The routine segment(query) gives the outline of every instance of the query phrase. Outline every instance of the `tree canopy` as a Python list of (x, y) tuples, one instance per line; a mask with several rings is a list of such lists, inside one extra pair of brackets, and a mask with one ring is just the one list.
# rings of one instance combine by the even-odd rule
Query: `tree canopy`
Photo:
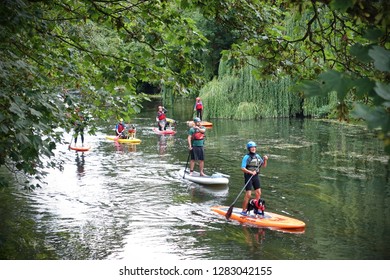
[[(183, 91), (190, 86), (198, 83), (201, 63), (192, 55), (204, 45), (205, 39), (197, 29), (193, 21), (182, 14), (180, 8), (175, 1), (100, 1), (78, 0), (32, 1), (20, 0), (12, 1), (2, 0), (0, 11), (0, 62), (1, 87), (0, 92), (0, 165), (5, 166), (14, 173), (20, 172), (40, 179), (44, 169), (48, 167), (61, 167), (61, 163), (52, 158), (57, 143), (63, 142), (62, 132), (72, 130), (75, 108), (79, 108), (97, 119), (106, 119), (112, 117), (128, 117), (140, 110), (140, 103), (145, 96), (136, 90), (139, 83), (144, 82), (157, 85), (164, 83)], [(91, 121), (90, 133), (95, 129)], [(6, 180), (2, 178), (1, 185), (7, 184)]]
[(254, 58), (259, 61), (252, 73), (262, 79), (273, 79), (287, 75), (294, 78), (296, 82), (295, 91), (308, 97), (317, 96), (326, 96), (331, 93), (336, 93), (338, 102), (337, 110), (339, 120), (349, 120), (350, 116), (366, 120), (369, 129), (379, 129), (379, 137), (384, 140), (386, 152), (390, 154), (390, 119), (389, 110), (390, 88), (390, 58), (389, 45), (390, 5), (388, 1), (376, 0), (372, 1), (356, 0), (330, 0), (316, 1), (298, 0), (284, 1), (206, 1), (210, 4), (204, 3), (205, 16), (215, 17), (216, 22), (229, 26), (240, 35), (230, 49), (223, 51), (223, 59), (234, 68), (240, 69)]
[[(40, 179), (47, 167), (61, 167), (61, 162), (53, 158), (53, 151), (58, 143), (63, 143), (63, 133), (72, 130), (76, 107), (98, 119), (128, 117), (139, 111), (141, 102), (147, 96), (138, 90), (140, 83), (148, 83), (160, 87), (167, 86), (182, 94), (187, 94), (202, 87), (215, 72), (219, 52), (231, 67), (240, 68), (253, 58), (260, 62), (252, 72), (259, 77), (271, 79), (285, 75), (294, 77), (298, 84), (296, 90), (308, 96), (321, 95), (336, 91), (339, 102), (339, 119), (347, 119), (352, 108), (355, 117), (366, 119), (370, 128), (380, 128), (387, 149), (390, 153), (389, 84), (389, 3), (381, 0), (366, 1), (360, 0), (292, 0), (288, 1), (240, 0), (132, 0), (128, 1), (112, 0), (1, 0), (0, 11), (0, 167), (6, 167), (15, 174), (20, 173)], [(91, 134), (96, 129), (93, 122), (89, 127)], [(5, 185), (7, 180), (0, 176), (0, 184)], [(208, 24), (201, 25), (202, 19), (206, 19)], [(212, 71), (204, 71), (210, 66)]]

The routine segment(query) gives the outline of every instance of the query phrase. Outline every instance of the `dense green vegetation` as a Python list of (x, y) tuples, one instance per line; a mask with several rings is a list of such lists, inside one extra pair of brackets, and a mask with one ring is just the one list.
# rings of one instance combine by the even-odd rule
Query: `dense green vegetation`
[[(41, 180), (47, 167), (61, 167), (61, 163), (54, 159), (52, 151), (63, 141), (62, 133), (72, 129), (75, 118), (75, 109), (79, 108), (93, 119), (128, 118), (139, 111), (147, 88), (155, 92), (163, 90), (168, 94), (194, 95), (199, 92), (203, 95), (210, 110), (205, 112), (208, 116), (240, 119), (302, 115), (322, 115), (332, 112), (335, 103), (339, 119), (349, 119), (351, 109), (355, 117), (365, 119), (370, 128), (380, 128), (380, 137), (385, 141), (386, 149), (390, 153), (389, 84), (389, 5), (387, 1), (335, 0), (246, 1), (242, 0), (137, 0), (125, 1), (71, 0), (36, 1), (20, 0), (2, 0), (0, 7), (0, 167), (5, 167), (13, 173), (27, 175), (25, 183), (29, 184), (31, 176)], [(218, 108), (218, 103), (226, 101), (228, 108)], [(0, 185), (6, 185), (9, 181), (0, 176)], [(94, 121), (88, 127), (91, 133), (95, 132)], [(230, 69), (226, 75), (217, 71), (223, 68)], [(321, 96), (312, 101), (306, 100), (310, 96)], [(296, 96), (289, 88), (295, 85)], [(231, 112), (232, 106), (238, 109)]]
[(206, 108), (204, 116), (207, 118), (229, 118), (242, 120), (249, 119), (310, 116), (319, 117), (323, 117), (332, 113), (337, 106), (337, 99), (333, 92), (325, 96), (319, 96), (311, 98), (305, 98), (292, 90), (292, 88), (295, 84), (291, 77), (286, 77), (271, 79), (256, 79), (252, 73), (257, 69), (259, 62), (252, 58), (248, 60), (248, 64), (238, 70), (234, 70), (228, 67), (226, 61), (222, 60), (220, 64), (218, 79), (215, 79), (204, 86), (201, 90), (201, 95)]

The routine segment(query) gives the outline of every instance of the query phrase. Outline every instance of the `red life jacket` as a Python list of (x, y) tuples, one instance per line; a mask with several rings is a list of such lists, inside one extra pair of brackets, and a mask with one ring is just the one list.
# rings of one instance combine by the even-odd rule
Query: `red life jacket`
[(162, 112), (158, 112), (158, 118), (160, 121), (166, 119), (166, 115)]
[(205, 135), (203, 135), (205, 134), (198, 131), (197, 131), (193, 134), (192, 135), (192, 139), (195, 140), (203, 140)]
[(202, 110), (203, 108), (203, 106), (201, 102), (197, 103), (196, 104), (196, 110)]
[(121, 123), (119, 123), (118, 126), (118, 132), (121, 133), (125, 128), (125, 126)]

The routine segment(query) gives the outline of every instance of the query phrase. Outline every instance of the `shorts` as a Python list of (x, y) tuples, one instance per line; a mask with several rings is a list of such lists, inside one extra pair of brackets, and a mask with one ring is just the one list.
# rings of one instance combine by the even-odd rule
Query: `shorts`
[[(255, 190), (260, 189), (261, 185), (260, 182), (260, 178), (258, 174), (252, 177), (252, 174), (248, 174), (246, 172), (244, 175), (246, 187), (245, 188), (246, 191), (248, 191), (252, 190), (252, 187)], [(249, 178), (251, 180), (248, 182)]]
[(191, 160), (199, 160), (203, 161), (204, 159), (204, 147), (202, 146), (193, 146), (193, 147), (190, 154), (191, 154)]

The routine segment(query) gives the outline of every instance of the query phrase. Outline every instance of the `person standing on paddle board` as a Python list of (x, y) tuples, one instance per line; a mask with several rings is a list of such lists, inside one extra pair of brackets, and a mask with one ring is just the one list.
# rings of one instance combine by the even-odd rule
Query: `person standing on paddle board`
[(167, 110), (162, 106), (158, 106), (157, 117), (156, 115), (156, 120), (158, 124), (159, 131), (166, 130), (168, 123), (166, 119), (166, 114)]
[(202, 120), (203, 105), (201, 100), (199, 96), (198, 98), (197, 96), (196, 101), (194, 108), (194, 111), (196, 111), (196, 116)]
[(199, 170), (200, 176), (205, 176), (204, 171), (203, 173), (204, 167), (204, 140), (206, 129), (206, 128), (200, 125), (201, 120), (197, 117), (195, 117), (193, 121), (194, 121), (194, 125), (189, 130), (187, 139), (190, 152), (190, 175), (192, 176), (194, 169), (195, 164), (195, 160), (199, 160)]
[(76, 108), (75, 111), (75, 116), (76, 118), (74, 124), (74, 140), (75, 146), (77, 145), (78, 135), (80, 135), (82, 146), (84, 146), (84, 131), (86, 119), (85, 120), (84, 116), (80, 110), (80, 108)]
[(121, 118), (118, 124), (117, 123), (115, 128), (116, 134), (116, 136), (119, 136), (121, 138), (125, 138), (124, 132), (125, 134), (126, 125), (124, 123), (123, 119)]
[(244, 178), (246, 187), (245, 190), (245, 195), (244, 200), (242, 206), (242, 210), (241, 215), (247, 215), (248, 210), (247, 207), (249, 201), (251, 197), (251, 191), (253, 187), (255, 194), (255, 198), (258, 202), (261, 196), (261, 187), (259, 175), (259, 170), (261, 166), (266, 167), (268, 158), (266, 155), (262, 157), (258, 154), (256, 152), (257, 147), (255, 142), (249, 141), (246, 146), (248, 150), (248, 154), (243, 157), (241, 165), (241, 169), (244, 173)]

